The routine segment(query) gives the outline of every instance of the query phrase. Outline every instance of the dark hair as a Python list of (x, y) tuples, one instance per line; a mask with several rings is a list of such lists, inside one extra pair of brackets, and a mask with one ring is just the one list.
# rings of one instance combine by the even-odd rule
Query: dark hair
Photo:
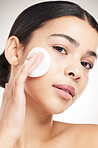
[[(46, 21), (60, 17), (65, 16), (73, 16), (78, 17), (78, 18), (83, 20), (87, 20), (90, 25), (98, 32), (98, 24), (94, 18), (85, 10), (83, 9), (78, 5), (72, 2), (64, 1), (47, 1), (49, 2), (44, 2), (36, 4), (26, 9), (18, 16), (13, 25), (8, 38), (11, 36), (17, 36), (21, 44), (26, 45), (29, 41), (31, 33), (40, 27), (43, 26)], [(5, 87), (5, 83), (7, 83), (9, 79), (9, 75), (11, 67), (9, 63), (7, 61), (5, 57), (5, 53), (3, 52), (0, 57), (0, 86)]]

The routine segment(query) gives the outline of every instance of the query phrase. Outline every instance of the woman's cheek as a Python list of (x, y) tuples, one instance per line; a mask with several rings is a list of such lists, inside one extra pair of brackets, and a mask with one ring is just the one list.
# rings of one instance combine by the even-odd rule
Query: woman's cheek
[(80, 89), (79, 93), (79, 96), (82, 94), (86, 87), (88, 83), (88, 74), (86, 72), (84, 75), (83, 73), (83, 78), (81, 78), (81, 79), (78, 86), (79, 86), (79, 91)]

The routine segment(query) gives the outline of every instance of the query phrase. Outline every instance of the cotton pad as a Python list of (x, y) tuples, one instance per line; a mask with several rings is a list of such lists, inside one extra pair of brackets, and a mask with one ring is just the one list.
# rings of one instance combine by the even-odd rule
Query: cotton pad
[(38, 53), (39, 51), (43, 52), (44, 56), (41, 62), (29, 75), (31, 77), (39, 77), (45, 74), (45, 72), (46, 74), (49, 69), (51, 62), (51, 58), (49, 54), (44, 48), (40, 47), (34, 47), (29, 53), (27, 57), (27, 59), (30, 57), (32, 57), (32, 55), (35, 51), (36, 52)]

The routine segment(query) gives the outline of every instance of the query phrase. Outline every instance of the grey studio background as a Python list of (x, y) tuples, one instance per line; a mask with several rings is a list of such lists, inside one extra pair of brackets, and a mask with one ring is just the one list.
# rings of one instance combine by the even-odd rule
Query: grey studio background
[[(68, 108), (65, 112), (58, 115), (54, 115), (54, 120), (64, 122), (84, 124), (98, 124), (98, 85), (97, 87), (98, 79), (98, 61), (97, 61), (94, 68), (90, 74), (90, 79), (88, 85), (86, 89), (80, 98), (69, 108)], [(0, 54), (4, 50), (8, 35), (12, 25), (17, 16), (26, 8), (38, 2), (42, 2), (42, 0), (4, 0), (0, 0)], [(98, 0), (72, 0), (70, 1), (75, 2), (81, 6), (89, 12), (98, 20)], [(2, 97), (4, 89), (0, 87), (0, 105), (2, 101)], [(44, 1), (46, 0), (43, 0)]]

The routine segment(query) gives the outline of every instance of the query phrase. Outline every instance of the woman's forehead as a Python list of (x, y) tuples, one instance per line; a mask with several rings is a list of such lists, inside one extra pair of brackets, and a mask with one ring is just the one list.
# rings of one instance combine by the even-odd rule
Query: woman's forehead
[(51, 20), (46, 22), (43, 26), (36, 30), (33, 37), (35, 36), (39, 36), (40, 39), (39, 33), (40, 35), (41, 33), (41, 38), (43, 39), (49, 36), (51, 36), (51, 34), (62, 34), (68, 36), (72, 38), (78, 42), (82, 45), (84, 45), (84, 47), (88, 46), (87, 48), (95, 49), (96, 50), (98, 43), (98, 34), (96, 30), (85, 20), (82, 20), (76, 17), (70, 16), (64, 16), (66, 17), (62, 17)]
[(74, 16), (64, 16), (62, 17), (61, 17), (47, 21), (44, 23), (43, 24), (39, 29), (40, 30), (44, 31), (43, 30), (45, 31), (43, 32), (47, 32), (45, 33), (52, 31), (50, 32), (54, 31), (67, 32), (69, 32), (71, 35), (71, 33), (76, 34), (80, 34), (80, 30), (82, 35), (83, 33), (88, 35), (92, 33), (98, 37), (98, 33), (97, 33), (96, 29), (95, 29), (89, 24), (87, 20), (80, 19)]

